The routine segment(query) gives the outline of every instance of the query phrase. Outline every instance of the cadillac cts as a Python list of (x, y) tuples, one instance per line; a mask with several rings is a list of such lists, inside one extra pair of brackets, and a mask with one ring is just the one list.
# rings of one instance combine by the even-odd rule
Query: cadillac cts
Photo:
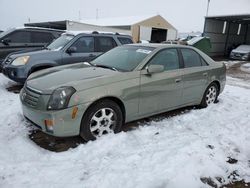
[(115, 48), (97, 58), (90, 63), (82, 63), (52, 68), (34, 73), (29, 77), (22, 90), (20, 96), (24, 116), (33, 124), (48, 134), (61, 137), (68, 136), (79, 135), (86, 140), (93, 140), (101, 136), (112, 132), (116, 133), (120, 131), (123, 124), (135, 120), (150, 116), (167, 111), (190, 105), (198, 105), (205, 107), (210, 104), (216, 102), (218, 96), (224, 89), (226, 78), (225, 74), (226, 70), (224, 64), (216, 63), (205, 54), (194, 48), (178, 45), (154, 44), (146, 44), (142, 45), (134, 44)]

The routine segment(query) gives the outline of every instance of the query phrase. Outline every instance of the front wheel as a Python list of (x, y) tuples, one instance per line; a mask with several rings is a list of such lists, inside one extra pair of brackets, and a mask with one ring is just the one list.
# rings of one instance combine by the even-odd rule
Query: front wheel
[(86, 141), (91, 140), (95, 140), (95, 139), (100, 137), (103, 135), (111, 133), (116, 133), (120, 132), (123, 122), (123, 117), (122, 112), (119, 106), (114, 102), (110, 100), (102, 100), (92, 105), (86, 112), (82, 119), (80, 132), (80, 136)]
[(213, 103), (217, 102), (217, 100), (219, 92), (218, 87), (216, 83), (211, 83), (207, 88), (203, 96), (203, 98), (200, 105), (203, 109), (204, 108)]

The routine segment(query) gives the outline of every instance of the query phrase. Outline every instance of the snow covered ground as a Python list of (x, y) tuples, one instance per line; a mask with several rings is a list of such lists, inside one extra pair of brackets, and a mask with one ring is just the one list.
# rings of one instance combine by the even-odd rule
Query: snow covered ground
[[(8, 92), (5, 88), (11, 83), (0, 74), (0, 105), (1, 109), (0, 128), (0, 188), (15, 187), (21, 188), (38, 187), (56, 187), (117, 188), (121, 187), (130, 188), (138, 187), (147, 188), (184, 188), (209, 187), (201, 182), (200, 177), (210, 177), (217, 183), (216, 177), (222, 178), (226, 184), (229, 180), (230, 173), (238, 174), (237, 179), (245, 179), (248, 183), (250, 180), (250, 84), (237, 79), (229, 78), (225, 90), (219, 98), (219, 102), (205, 109), (195, 109), (183, 114), (157, 121), (153, 121), (132, 131), (120, 133), (116, 135), (108, 135), (96, 141), (80, 145), (76, 148), (60, 153), (51, 152), (41, 148), (31, 141), (28, 136), (28, 129), (22, 116), (18, 94)], [(234, 164), (227, 163), (228, 157), (239, 160)]]

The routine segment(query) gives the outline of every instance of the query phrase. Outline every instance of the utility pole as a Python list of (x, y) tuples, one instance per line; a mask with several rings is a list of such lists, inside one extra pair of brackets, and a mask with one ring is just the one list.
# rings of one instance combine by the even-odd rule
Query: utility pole
[(79, 22), (81, 19), (81, 11), (79, 9), (79, 16), (78, 14), (79, 18)]
[(209, 7), (210, 3), (210, 0), (208, 0), (207, 6), (206, 17), (208, 16)]
[(98, 10), (99, 11), (97, 7), (96, 12), (96, 21), (99, 17), (98, 12), (99, 14)]

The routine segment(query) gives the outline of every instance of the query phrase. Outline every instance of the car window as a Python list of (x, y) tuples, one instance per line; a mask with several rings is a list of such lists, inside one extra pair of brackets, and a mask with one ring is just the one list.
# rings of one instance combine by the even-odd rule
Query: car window
[(26, 31), (16, 31), (12, 33), (7, 36), (6, 38), (9, 38), (11, 41), (11, 43), (31, 43), (31, 36), (30, 32)]
[(96, 37), (96, 51), (99, 52), (106, 52), (115, 47), (116, 46), (117, 46), (113, 38), (111, 37)]
[(184, 66), (185, 68), (192, 67), (197, 67), (202, 65), (200, 55), (193, 50), (189, 49), (181, 49), (182, 54), (184, 62)]
[(201, 60), (202, 66), (208, 66), (207, 62), (202, 58), (200, 56)]
[(51, 33), (39, 32), (31, 32), (31, 42), (34, 43), (48, 43), (52, 42), (54, 38), (52, 34)]
[(83, 53), (94, 52), (94, 38), (92, 37), (82, 37), (78, 39), (72, 46), (72, 47), (76, 47), (76, 53)]
[(163, 65), (165, 70), (172, 70), (179, 69), (179, 62), (178, 53), (176, 49), (167, 49), (159, 52), (150, 60), (149, 65), (153, 64), (154, 65)]
[(121, 44), (132, 44), (133, 42), (130, 38), (122, 37), (118, 37), (118, 41), (119, 40)]

